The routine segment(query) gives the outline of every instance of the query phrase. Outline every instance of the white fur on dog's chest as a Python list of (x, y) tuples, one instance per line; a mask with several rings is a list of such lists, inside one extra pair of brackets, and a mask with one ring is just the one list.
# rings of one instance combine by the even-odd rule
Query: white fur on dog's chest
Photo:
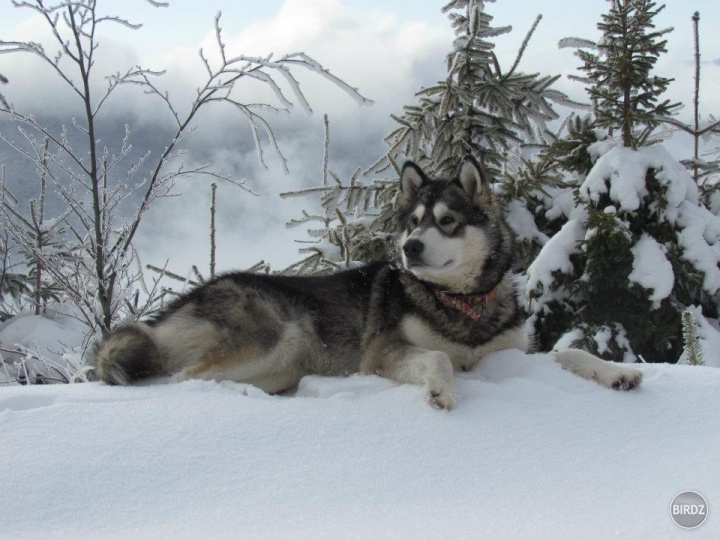
[(494, 337), (490, 341), (473, 348), (446, 338), (420, 317), (410, 315), (403, 318), (400, 327), (404, 338), (412, 345), (430, 350), (446, 352), (450, 357), (455, 369), (465, 368), (470, 369), (486, 355), (492, 352), (509, 349), (519, 349), (525, 352), (528, 348), (528, 338), (524, 327), (520, 326), (508, 329)]

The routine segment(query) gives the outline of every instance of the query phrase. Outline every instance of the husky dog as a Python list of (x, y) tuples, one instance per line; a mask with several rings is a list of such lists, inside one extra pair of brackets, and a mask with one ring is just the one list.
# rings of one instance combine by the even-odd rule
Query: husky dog
[[(400, 262), (382, 262), (321, 277), (276, 276), (245, 273), (227, 273), (181, 296), (151, 320), (120, 326), (99, 346), (96, 355), (96, 373), (108, 384), (125, 385), (151, 376), (176, 375), (178, 380), (195, 378), (250, 383), (272, 394), (293, 388), (305, 374), (340, 376), (360, 372), (424, 386), (430, 405), (451, 410), (456, 404), (455, 370), (471, 370), (487, 353), (510, 348), (528, 350), (528, 338), (512, 272), (514, 240), (482, 169), (471, 157), (462, 162), (457, 178), (430, 180), (416, 164), (409, 162), (402, 168), (399, 193), (396, 201)], [(554, 354), (561, 367), (613, 389), (630, 389), (641, 383), (640, 371), (605, 361), (577, 349)]]

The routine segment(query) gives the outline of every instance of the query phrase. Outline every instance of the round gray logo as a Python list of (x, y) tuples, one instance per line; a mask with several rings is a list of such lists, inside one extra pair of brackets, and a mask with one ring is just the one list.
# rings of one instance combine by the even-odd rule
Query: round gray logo
[(704, 522), (707, 517), (708, 511), (707, 503), (703, 496), (696, 492), (690, 491), (686, 491), (677, 495), (673, 500), (671, 504), (671, 515), (676, 524), (683, 528), (690, 529), (698, 527)]

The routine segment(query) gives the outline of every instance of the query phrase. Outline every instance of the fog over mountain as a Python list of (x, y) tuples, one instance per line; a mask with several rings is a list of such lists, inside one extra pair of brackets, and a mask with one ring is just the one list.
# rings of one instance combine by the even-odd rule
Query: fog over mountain
[[(279, 147), (288, 161), (288, 173), (269, 147), (265, 147), (268, 169), (259, 164), (248, 127), (239, 118), (200, 123), (197, 129), (181, 142), (181, 148), (188, 152), (182, 159), (187, 164), (208, 164), (210, 169), (235, 180), (243, 180), (252, 194), (230, 183), (198, 175), (178, 179), (174, 190), (178, 197), (158, 199), (139, 230), (138, 242), (145, 262), (160, 265), (170, 256), (173, 260), (171, 266), (181, 272), (192, 263), (204, 264), (206, 257), (201, 244), (207, 243), (210, 181), (218, 182), (218, 200), (219, 266), (249, 265), (260, 258), (272, 259), (276, 243), (267, 241), (268, 234), (284, 241), (286, 251), (277, 264), (289, 263), (298, 258), (290, 236), (303, 237), (302, 228), (289, 234), (284, 227), (287, 220), (300, 215), (300, 209), (312, 205), (313, 200), (282, 200), (278, 192), (320, 184), (322, 180), (323, 130), (321, 118), (320, 117), (274, 118)], [(107, 147), (110, 155), (119, 155), (127, 124), (130, 131), (131, 152), (114, 172), (120, 178), (148, 152), (150, 156), (134, 177), (137, 183), (145, 181), (173, 135), (173, 126), (168, 123), (150, 123), (135, 119), (111, 119), (100, 123), (100, 142)], [(390, 122), (379, 123), (374, 126), (338, 125), (331, 120), (331, 167), (345, 179), (357, 168), (371, 164), (384, 150), (382, 138), (390, 128)], [(28, 201), (38, 197), (37, 167), (32, 161), (5, 144), (0, 144), (0, 161), (5, 167), (6, 184), (24, 208)], [(25, 148), (30, 149), (16, 122), (0, 121), (0, 130)], [(71, 147), (84, 150), (87, 146), (85, 135), (70, 125), (67, 132)], [(61, 214), (65, 206), (51, 190), (47, 198), (47, 217)], [(265, 254), (241, 255), (237, 250), (238, 237), (245, 245), (262, 244)], [(63, 124), (57, 118), (37, 117), (37, 121), (59, 135)], [(141, 200), (144, 190), (141, 186), (124, 204), (125, 211), (129, 214)], [(202, 251), (202, 261), (195, 255)], [(355, 138), (342, 135), (351, 132)]]

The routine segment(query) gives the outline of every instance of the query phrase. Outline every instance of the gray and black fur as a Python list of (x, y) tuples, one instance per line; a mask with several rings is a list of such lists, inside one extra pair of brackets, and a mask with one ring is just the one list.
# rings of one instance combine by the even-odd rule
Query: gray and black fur
[[(337, 375), (371, 372), (401, 382), (425, 386), (430, 404), (440, 408), (453, 408), (456, 401), (453, 369), (471, 369), (486, 353), (507, 348), (527, 349), (523, 315), (518, 302), (511, 270), (513, 259), (513, 238), (488, 182), (474, 159), (464, 161), (456, 178), (429, 180), (418, 166), (408, 162), (403, 169), (397, 203), (399, 261), (386, 261), (322, 277), (274, 276), (244, 273), (227, 273), (181, 296), (151, 320), (118, 327), (96, 350), (96, 373), (106, 383), (124, 385), (149, 377), (175, 375), (180, 380), (195, 378), (246, 382), (273, 393), (294, 387), (304, 374)], [(591, 370), (575, 355), (559, 363), (571, 370), (610, 386), (616, 383), (629, 387), (639, 382), (639, 376), (627, 369), (606, 381), (596, 373), (605, 363), (591, 356)], [(471, 316), (440, 298), (440, 293), (465, 306), (471, 305), (466, 299), (483, 300), (472, 304)]]

